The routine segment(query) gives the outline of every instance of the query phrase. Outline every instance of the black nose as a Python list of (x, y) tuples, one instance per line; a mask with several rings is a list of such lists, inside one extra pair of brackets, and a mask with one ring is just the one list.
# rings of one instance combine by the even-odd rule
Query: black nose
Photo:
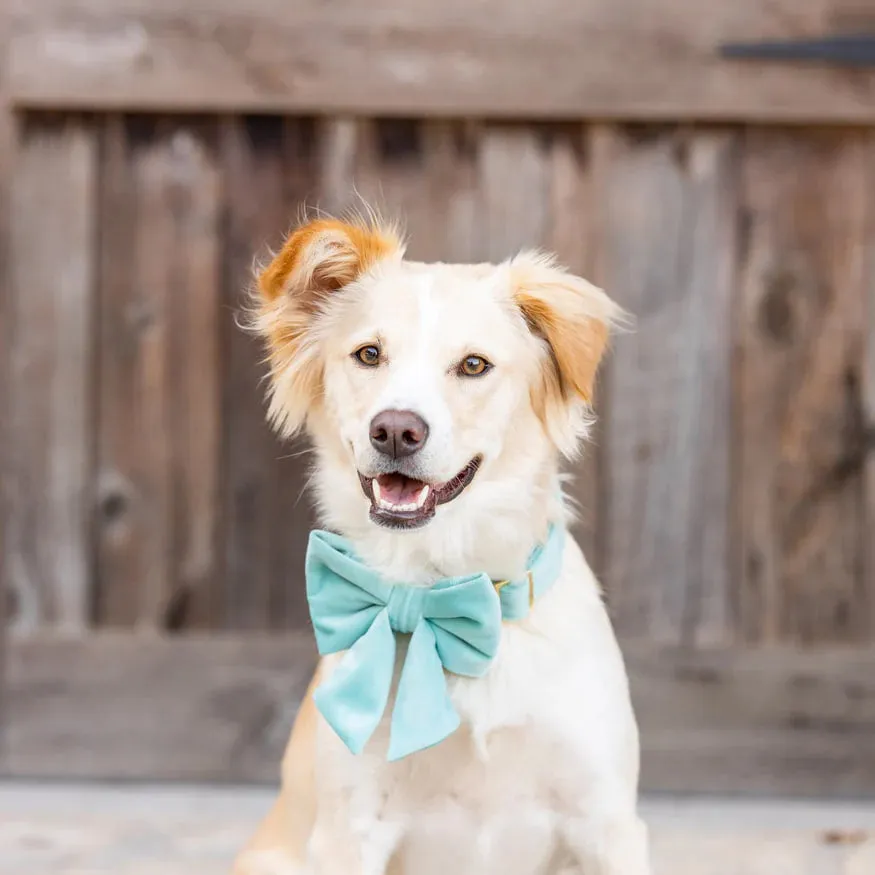
[(422, 448), (426, 442), (429, 430), (425, 421), (418, 415), (410, 411), (389, 409), (377, 414), (370, 423), (370, 442), (377, 451), (396, 459), (414, 454)]

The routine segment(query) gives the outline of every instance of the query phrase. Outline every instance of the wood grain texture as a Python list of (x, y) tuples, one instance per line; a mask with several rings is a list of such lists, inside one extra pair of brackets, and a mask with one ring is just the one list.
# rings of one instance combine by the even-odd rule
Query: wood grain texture
[(109, 625), (141, 625), (173, 628), (187, 624), (209, 624), (216, 607), (211, 603), (220, 566), (216, 550), (220, 421), (218, 324), (220, 297), (219, 256), (220, 179), (215, 158), (197, 128), (184, 124), (160, 130), (146, 119), (122, 128), (117, 121), (108, 127), (105, 199), (117, 222), (106, 221), (103, 254), (105, 316), (102, 332), (100, 368), (99, 529), (99, 622)]
[(863, 548), (867, 540), (863, 512), (867, 444), (864, 364), (867, 327), (866, 299), (872, 280), (866, 254), (871, 248), (872, 171), (868, 136), (811, 133), (804, 137), (783, 132), (750, 133), (744, 150), (743, 203), (746, 234), (740, 264), (740, 300), (734, 421), (737, 427), (739, 567), (738, 614), (746, 640), (850, 641), (871, 640), (875, 578), (863, 574)]
[[(10, 354), (13, 336), (12, 317), (12, 303), (10, 291), (11, 269), (10, 210), (2, 206), (10, 204), (11, 184), (16, 135), (15, 117), (11, 111), (6, 93), (6, 76), (0, 71), (0, 185), (0, 409), (10, 410), (12, 368)], [(10, 421), (8, 416), (0, 418), (0, 677), (4, 676), (4, 645), (8, 616), (11, 612), (11, 587), (7, 574), (6, 563), (8, 555), (5, 546), (12, 510), (12, 505), (9, 484), (12, 472)], [(0, 51), (6, 52), (10, 19), (8, 14), (0, 13)], [(2, 723), (4, 704), (3, 685), (0, 681), (0, 723)]]
[(348, 211), (359, 209), (362, 205), (360, 199), (356, 198), (355, 185), (356, 162), (362, 127), (361, 119), (342, 116), (320, 119), (318, 126), (320, 149), (318, 200), (316, 206), (318, 210), (336, 216)]
[[(293, 715), (308, 682), (314, 656), (311, 636), (303, 632), (280, 637), (183, 636), (171, 639), (148, 635), (102, 633), (74, 641), (45, 638), (12, 642), (9, 655), (9, 716), (2, 772), (17, 776), (274, 781)], [(872, 650), (685, 650), (629, 641), (625, 649), (643, 744), (644, 789), (832, 796), (875, 793), (875, 694), (871, 670)]]
[(547, 157), (547, 144), (536, 128), (520, 124), (492, 124), (484, 127), (481, 136), (480, 172), (482, 196), (482, 243), (481, 260), (500, 262), (514, 255), (520, 250), (542, 246), (546, 240), (550, 199), (550, 169)]
[(307, 612), (302, 580), (304, 551), (312, 519), (309, 501), (303, 493), (309, 459), (304, 441), (282, 445), (266, 423), (264, 350), (257, 339), (243, 330), (239, 323), (246, 291), (252, 284), (254, 260), (269, 257), (269, 249), (277, 249), (304, 205), (313, 201), (316, 193), (314, 129), (311, 121), (261, 117), (247, 119), (227, 118), (222, 125), (222, 163), (226, 182), (227, 236), (224, 247), (224, 302), (222, 322), (225, 349), (223, 418), (224, 446), (223, 536), (225, 568), (222, 627), (229, 629), (267, 629), (300, 626), (306, 622)]
[(665, 643), (716, 643), (729, 637), (728, 590), (730, 351), (730, 314), (735, 246), (735, 149), (732, 134), (636, 129), (605, 132), (593, 173), (602, 180), (603, 250), (601, 283), (635, 320), (634, 332), (616, 339), (607, 382), (610, 397), (603, 441), (607, 493), (605, 579), (619, 632)]
[(381, 215), (402, 225), (408, 239), (407, 258), (420, 261), (469, 262), (477, 259), (480, 239), (476, 222), (479, 202), (478, 171), (478, 130), (474, 124), (461, 122), (424, 121), (411, 119), (383, 119), (357, 122), (356, 148), (352, 171), (354, 190), (361, 199)]
[(14, 326), (8, 431), (12, 445), (8, 474), (11, 508), (5, 540), (5, 565), (13, 603), (12, 624), (21, 628), (48, 626), (82, 630), (90, 620), (92, 575), (90, 511), (93, 441), (93, 368), (97, 150), (94, 130), (80, 119), (28, 121), (22, 130), (12, 189), (11, 210), (10, 287)]
[[(861, 394), (863, 429), (862, 451), (864, 456), (863, 515), (862, 574), (865, 582), (867, 607), (865, 622), (875, 638), (875, 539), (870, 534), (875, 531), (875, 264), (870, 254), (865, 263), (865, 276), (863, 281), (865, 329)], [(875, 232), (875, 192), (870, 191), (870, 200), (867, 210), (867, 236)], [(870, 135), (865, 146), (870, 166), (875, 158), (875, 139)]]
[[(865, 68), (723, 59), (718, 49), (723, 42), (818, 37), (849, 25), (834, 0), (739, 0), (703, 11), (697, 0), (548, 0), (535, 6), (520, 0), (487, 0), (473, 6), (465, 0), (436, 4), (423, 0), (365, 5), (349, 0), (328, 4), (310, 0), (290, 6), (277, 0), (256, 0), (243, 9), (231, 0), (200, 0), (195, 11), (183, 10), (170, 0), (45, 0), (38, 4), (20, 4), (8, 62), (12, 100), (27, 107), (159, 110), (354, 113), (381, 115), (527, 118), (674, 119), (870, 122), (875, 118), (875, 72)], [(872, 25), (872, 13), (853, 23), (855, 31)]]
[(0, 769), (7, 775), (167, 780), (276, 780), (294, 713), (309, 681), (316, 657), (309, 634), (274, 639), (267, 637), (243, 639), (189, 636), (164, 638), (147, 633), (102, 633), (76, 640), (31, 639), (14, 644), (8, 658), (9, 711)]
[(804, 649), (790, 648), (709, 649), (660, 648), (649, 643), (624, 643), (634, 703), (641, 727), (643, 788), (672, 792), (717, 792), (818, 797), (871, 795), (875, 780), (875, 745), (872, 732), (875, 706), (871, 669), (875, 655), (871, 648)]
[[(548, 209), (546, 234), (542, 244), (546, 250), (555, 253), (560, 263), (570, 271), (598, 284), (599, 224), (597, 210), (597, 184), (591, 173), (591, 127), (582, 125), (568, 125), (551, 129), (547, 144), (548, 180)], [(603, 517), (600, 511), (604, 505), (601, 463), (602, 439), (601, 418), (595, 421), (581, 458), (568, 467), (572, 479), (565, 489), (575, 505), (577, 522), (573, 529), (589, 563), (598, 576), (602, 572), (605, 535), (602, 526)], [(600, 388), (605, 381), (599, 377), (593, 406), (599, 418), (606, 408), (605, 394)]]
[[(146, 324), (142, 315), (141, 290), (137, 288), (131, 268), (132, 253), (136, 252), (138, 214), (134, 159), (130, 152), (125, 118), (119, 114), (107, 117), (103, 126), (100, 196), (102, 217), (113, 217), (101, 224), (100, 235), (100, 329), (97, 473), (96, 554), (97, 567), (96, 620), (101, 625), (134, 625), (139, 617), (139, 597), (146, 546), (143, 529), (149, 515), (141, 500), (135, 473), (144, 460), (138, 458), (143, 449), (142, 423), (131, 411), (142, 361), (142, 339)], [(158, 573), (166, 573), (163, 564)]]

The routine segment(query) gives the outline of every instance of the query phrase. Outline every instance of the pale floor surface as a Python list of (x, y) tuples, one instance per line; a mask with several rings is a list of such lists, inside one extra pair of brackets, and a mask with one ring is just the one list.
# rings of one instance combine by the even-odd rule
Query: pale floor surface
[[(227, 875), (233, 857), (271, 801), (271, 792), (262, 788), (119, 786), (0, 783), (0, 875), (211, 875)], [(784, 800), (756, 801), (666, 797), (644, 799), (641, 809), (652, 830), (655, 875), (875, 875), (875, 799), (865, 803), (817, 804)]]

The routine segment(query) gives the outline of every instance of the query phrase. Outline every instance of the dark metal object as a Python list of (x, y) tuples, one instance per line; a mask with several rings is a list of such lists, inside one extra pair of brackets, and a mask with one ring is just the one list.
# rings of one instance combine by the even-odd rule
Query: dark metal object
[(743, 43), (728, 43), (720, 46), (720, 52), (723, 57), (740, 59), (786, 61), (799, 61), (830, 64), (844, 66), (875, 66), (875, 33), (870, 34), (849, 34), (784, 41), (767, 41)]

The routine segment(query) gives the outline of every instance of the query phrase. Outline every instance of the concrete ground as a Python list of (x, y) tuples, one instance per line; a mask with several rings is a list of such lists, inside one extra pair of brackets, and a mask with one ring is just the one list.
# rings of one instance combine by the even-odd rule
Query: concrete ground
[[(227, 875), (232, 860), (272, 798), (267, 790), (250, 788), (109, 786), (0, 783), (0, 875), (209, 875)], [(664, 797), (644, 799), (641, 807), (652, 831), (654, 868), (657, 875), (875, 875), (875, 799), (865, 803), (819, 804), (782, 800), (760, 801)]]

